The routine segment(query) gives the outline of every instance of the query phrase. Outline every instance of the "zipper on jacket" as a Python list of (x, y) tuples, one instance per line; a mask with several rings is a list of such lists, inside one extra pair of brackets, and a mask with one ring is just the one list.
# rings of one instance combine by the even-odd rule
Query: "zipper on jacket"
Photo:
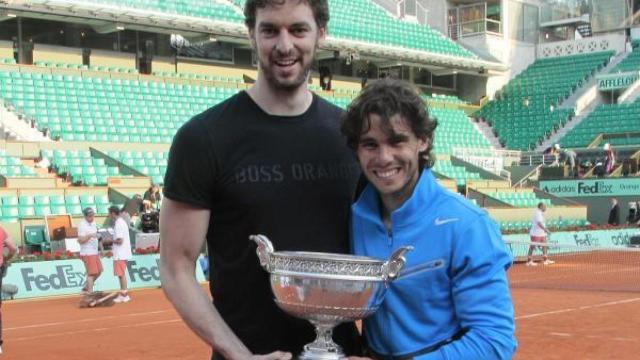
[(393, 234), (392, 229), (387, 229), (387, 238), (388, 246), (391, 247), (392, 247), (393, 243)]

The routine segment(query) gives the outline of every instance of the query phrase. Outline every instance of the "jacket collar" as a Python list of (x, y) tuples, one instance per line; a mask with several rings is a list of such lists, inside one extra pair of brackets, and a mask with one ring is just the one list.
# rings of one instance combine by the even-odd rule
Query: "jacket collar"
[[(397, 209), (391, 213), (391, 221), (392, 227), (400, 227), (407, 226), (419, 220), (423, 220), (434, 202), (436, 194), (440, 188), (433, 175), (429, 169), (424, 169), (410, 197)], [(355, 216), (360, 217), (367, 221), (373, 222), (382, 225), (381, 212), (381, 203), (378, 191), (371, 184), (367, 184), (359, 199), (351, 208)]]

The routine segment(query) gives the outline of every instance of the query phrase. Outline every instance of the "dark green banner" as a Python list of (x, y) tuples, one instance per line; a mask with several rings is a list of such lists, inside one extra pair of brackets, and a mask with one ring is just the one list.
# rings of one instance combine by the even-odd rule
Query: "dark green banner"
[(597, 76), (598, 85), (598, 89), (602, 91), (607, 91), (627, 88), (640, 78), (640, 72), (624, 72), (622, 73), (608, 74)]
[(540, 181), (539, 188), (544, 191), (559, 197), (582, 197), (605, 196), (640, 196), (640, 178), (625, 178), (621, 179), (587, 180), (569, 180), (547, 181)]

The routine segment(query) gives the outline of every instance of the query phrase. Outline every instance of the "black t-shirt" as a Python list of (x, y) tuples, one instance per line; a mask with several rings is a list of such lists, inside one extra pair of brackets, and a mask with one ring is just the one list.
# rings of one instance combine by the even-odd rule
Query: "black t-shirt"
[[(359, 172), (355, 158), (340, 133), (338, 120), (341, 110), (315, 95), (309, 109), (301, 115), (288, 117), (267, 115), (244, 91), (188, 121), (176, 134), (170, 152), (163, 193), (170, 199), (209, 209), (211, 213), (207, 241), (211, 258), (210, 287), (215, 306), (234, 332), (256, 355), (284, 349), (298, 355), (303, 345), (315, 339), (313, 327), (306, 321), (288, 316), (278, 308), (273, 299), (267, 272), (261, 268), (255, 251), (256, 245), (247, 238), (252, 234), (264, 234), (272, 241), (276, 251), (295, 250), (348, 253), (348, 214)], [(353, 324), (334, 330), (334, 339), (350, 352), (355, 331)]]

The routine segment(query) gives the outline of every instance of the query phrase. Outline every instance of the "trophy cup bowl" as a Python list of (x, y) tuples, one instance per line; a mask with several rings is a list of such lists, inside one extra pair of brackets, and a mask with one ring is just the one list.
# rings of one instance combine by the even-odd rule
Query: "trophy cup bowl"
[(402, 247), (395, 251), (388, 260), (352, 255), (315, 252), (305, 252), (291, 251), (275, 252), (271, 241), (265, 235), (253, 235), (249, 238), (257, 243), (257, 253), (261, 265), (270, 275), (270, 281), (276, 304), (284, 311), (291, 315), (308, 320), (315, 326), (317, 336), (315, 341), (304, 346), (304, 352), (297, 358), (306, 359), (337, 360), (345, 356), (340, 347), (332, 339), (333, 328), (339, 324), (364, 318), (374, 313), (379, 307), (384, 297), (388, 284), (398, 276), (405, 263), (404, 255), (412, 247)]

